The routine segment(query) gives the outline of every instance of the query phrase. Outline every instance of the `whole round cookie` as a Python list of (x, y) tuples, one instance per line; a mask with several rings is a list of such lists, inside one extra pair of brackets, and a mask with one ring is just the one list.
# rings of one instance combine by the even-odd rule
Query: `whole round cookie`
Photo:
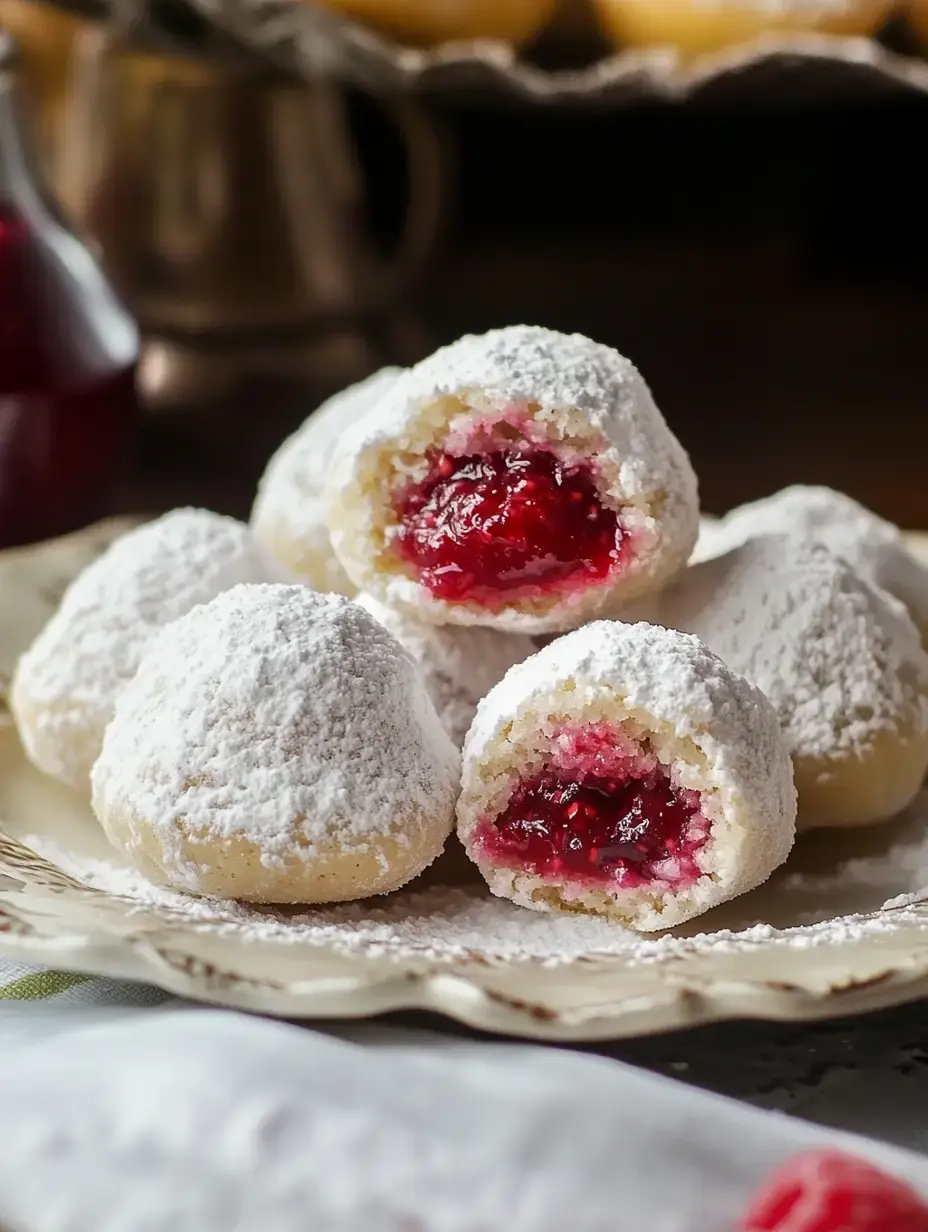
[(361, 418), (395, 382), (402, 369), (385, 368), (327, 400), (279, 448), (269, 462), (261, 480), (251, 516), (251, 526), (258, 541), (295, 576), (319, 591), (352, 595), (355, 589), (332, 550), (323, 497), (333, 451), (343, 434), (350, 432)]
[(602, 28), (621, 47), (646, 47), (671, 46), (687, 57), (708, 54), (754, 40), (760, 36), (805, 33), (857, 36), (873, 35), (887, 18), (894, 7), (894, 0), (659, 0), (593, 0)]
[(179, 509), (123, 535), (71, 583), (57, 611), (17, 664), (11, 691), (11, 708), (27, 755), (39, 769), (74, 788), (87, 791), (91, 768), (97, 756), (118, 694), (135, 673), (145, 644), (159, 628), (238, 583), (280, 581), (284, 574), (253, 538), (247, 526), (233, 519), (200, 509)]
[(494, 893), (536, 910), (592, 913), (645, 932), (672, 927), (762, 883), (786, 858), (794, 840), (795, 798), (790, 760), (773, 708), (757, 689), (733, 673), (696, 638), (649, 625), (599, 621), (566, 635), (511, 671), (481, 704), (465, 747), (457, 830)]
[(419, 669), (427, 691), (445, 729), (458, 748), (462, 747), (480, 701), (503, 677), (510, 668), (535, 653), (537, 646), (529, 637), (482, 628), (429, 625), (404, 612), (389, 608), (367, 595), (361, 595), (356, 601), (387, 628), (411, 656)]
[(299, 586), (239, 586), (169, 625), (150, 645), (133, 680), (120, 697), (92, 775), (92, 806), (111, 841), (151, 880), (185, 892), (262, 903), (324, 903), (356, 899), (395, 891), (434, 861), (452, 830), (461, 758), (439, 723), (412, 660), (382, 625), (352, 601)]
[(720, 556), (691, 566), (656, 599), (628, 611), (628, 619), (642, 616), (697, 635), (734, 670), (756, 684), (774, 705), (793, 759), (799, 799), (799, 828), (869, 825), (889, 819), (909, 804), (920, 789), (928, 766), (928, 660), (907, 610), (889, 595), (865, 582), (848, 563), (820, 544), (803, 542), (787, 535), (761, 535)]
[(793, 485), (764, 499), (737, 507), (715, 524), (703, 522), (693, 560), (701, 560), (720, 555), (760, 534), (786, 534), (822, 544), (845, 559), (865, 580), (885, 590), (905, 605), (920, 633), (923, 643), (928, 644), (928, 569), (910, 552), (898, 527), (880, 517), (843, 493), (821, 486)]
[(518, 326), (460, 340), (405, 373), (337, 452), (329, 491), (332, 544), (354, 584), (383, 602), (437, 624), (484, 625), (515, 632), (542, 633), (573, 627), (611, 606), (660, 587), (686, 562), (698, 533), (698, 485), (686, 454), (667, 426), (635, 366), (610, 347), (537, 327)]

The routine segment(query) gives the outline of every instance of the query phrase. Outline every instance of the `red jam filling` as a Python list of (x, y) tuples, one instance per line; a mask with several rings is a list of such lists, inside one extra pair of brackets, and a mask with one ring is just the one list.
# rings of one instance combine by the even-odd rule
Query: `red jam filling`
[(438, 598), (450, 601), (469, 601), (490, 607), (509, 600), (571, 591), (605, 579), (617, 568), (626, 536), (615, 512), (600, 503), (589, 463), (566, 464), (545, 447), (521, 446), (462, 456), (433, 452), (425, 479), (408, 487), (397, 505), (399, 528), (396, 544), (400, 555), (415, 568), (420, 581)]
[(628, 889), (650, 886), (660, 890), (683, 890), (703, 875), (695, 856), (709, 839), (710, 823), (701, 813), (699, 794), (674, 786), (665, 768), (647, 751), (636, 753), (623, 733), (616, 733), (613, 750), (600, 744), (609, 735), (602, 727), (562, 737), (553, 760), (540, 774), (517, 784), (503, 813), (481, 827), (478, 838), (481, 855), (497, 865), (565, 882)]

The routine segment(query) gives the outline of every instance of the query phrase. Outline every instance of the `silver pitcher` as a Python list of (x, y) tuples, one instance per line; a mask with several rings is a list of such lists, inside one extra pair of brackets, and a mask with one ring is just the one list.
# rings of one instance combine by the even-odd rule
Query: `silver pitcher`
[(187, 362), (187, 384), (209, 384), (203, 373), (211, 361), (222, 384), (248, 353), (296, 350), (314, 333), (390, 309), (422, 268), (433, 250), (443, 206), (443, 148), (433, 122), (410, 100), (397, 96), (383, 101), (405, 139), (410, 187), (405, 227), (395, 252), (386, 259), (376, 254), (365, 224), (366, 183), (356, 155), (342, 91), (328, 82), (300, 83), (276, 74), (244, 57), (167, 55), (140, 48), (100, 28), (87, 27), (75, 41), (70, 98), (63, 123), (53, 177), (58, 199), (75, 224), (96, 242), (109, 272), (155, 346), (167, 347), (175, 369)]

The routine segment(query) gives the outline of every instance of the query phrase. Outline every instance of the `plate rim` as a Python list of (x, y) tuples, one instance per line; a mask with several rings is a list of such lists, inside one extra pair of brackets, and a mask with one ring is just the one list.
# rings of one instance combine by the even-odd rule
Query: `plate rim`
[(0, 894), (0, 953), (52, 969), (152, 985), (179, 998), (287, 1020), (360, 1020), (398, 1012), (432, 1012), (471, 1030), (550, 1043), (591, 1043), (644, 1037), (740, 1019), (784, 1023), (810, 1023), (893, 1008), (928, 996), (928, 957), (911, 971), (890, 966), (873, 977), (829, 988), (821, 994), (803, 987), (744, 981), (710, 981), (700, 989), (685, 979), (666, 983), (660, 994), (631, 998), (623, 1007), (574, 1021), (542, 1004), (508, 997), (455, 971), (398, 972), (393, 978), (313, 979), (274, 988), (221, 972), (218, 987), (211, 975), (200, 979), (195, 972), (201, 961), (191, 954), (177, 955), (191, 964), (192, 971), (166, 961), (152, 962), (149, 955), (165, 953), (135, 940), (131, 947), (136, 958), (143, 954), (150, 961), (113, 963), (112, 952), (125, 950), (117, 943), (102, 944), (91, 935), (72, 935), (65, 950), (61, 936), (38, 940), (6, 930), (10, 916)]
[[(448, 958), (376, 968), (367, 956), (320, 944), (318, 953), (333, 970), (283, 982), (244, 976), (197, 955), (197, 945), (185, 941), (186, 925), (163, 920), (153, 941), (152, 930), (107, 929), (105, 917), (67, 918), (61, 908), (68, 897), (123, 902), (118, 896), (83, 884), (6, 833), (0, 818), (0, 954), (45, 967), (149, 984), (182, 998), (238, 1010), (289, 1019), (363, 1019), (396, 1012), (434, 1012), (467, 1029), (551, 1043), (578, 1043), (625, 1039), (739, 1019), (807, 1023), (889, 1008), (928, 996), (928, 898), (911, 905), (915, 914), (893, 930), (894, 945), (885, 957), (874, 953), (872, 973), (863, 978), (830, 979), (820, 968), (817, 982), (800, 971), (795, 982), (766, 979), (695, 977), (682, 959), (657, 963), (651, 988), (622, 993), (622, 961), (616, 957), (615, 992), (602, 1005), (578, 1002), (573, 1008), (505, 993), (480, 975), (514, 966), (503, 958), (468, 962)], [(532, 973), (535, 989), (543, 994), (548, 973), (565, 969), (539, 960), (517, 963)], [(44, 901), (47, 906), (57, 896), (60, 910), (44, 912), (46, 931), (30, 922), (30, 906)], [(906, 537), (915, 554), (928, 564), (928, 533), (910, 532)], [(585, 966), (608, 972), (609, 958), (595, 956), (570, 965), (575, 973)], [(863, 943), (850, 939), (827, 948), (833, 956)], [(235, 938), (233, 924), (222, 944), (249, 944), (250, 938)], [(6, 859), (3, 850), (19, 849), (21, 858)], [(894, 908), (861, 914), (871, 920)], [(195, 939), (199, 930), (193, 921), (188, 935)]]
[[(373, 1018), (390, 1012), (432, 1012), (470, 1030), (553, 1043), (591, 1043), (647, 1036), (737, 1019), (806, 1023), (889, 1008), (928, 996), (928, 899), (907, 906), (917, 914), (900, 925), (893, 937), (907, 948), (908, 958), (887, 955), (885, 965), (866, 977), (827, 981), (821, 989), (800, 977), (794, 982), (766, 979), (694, 977), (679, 959), (654, 964), (654, 986), (646, 993), (621, 994), (621, 957), (592, 957), (569, 965), (572, 971), (616, 968), (616, 995), (603, 1007), (553, 1008), (543, 1000), (510, 995), (481, 981), (481, 972), (506, 970), (506, 959), (459, 964), (455, 959), (431, 960), (414, 970), (397, 963), (394, 969), (372, 974), (363, 948), (356, 955), (320, 944), (316, 953), (334, 972), (282, 981), (244, 976), (199, 955), (185, 937), (216, 936), (207, 925), (163, 924), (157, 944), (144, 928), (133, 934), (109, 931), (101, 924), (80, 926), (70, 919), (65, 927), (43, 933), (29, 921), (29, 903), (60, 903), (72, 897), (89, 905), (96, 900), (126, 905), (127, 900), (85, 884), (1, 830), (0, 875), (12, 881), (12, 887), (0, 882), (0, 953), (45, 967), (145, 983), (179, 997), (217, 1006), (293, 1020)], [(536, 959), (519, 962), (521, 971), (530, 971), (538, 989), (565, 968)], [(222, 944), (249, 944), (256, 939), (234, 938), (234, 923)], [(829, 951), (857, 948), (860, 942), (850, 939)], [(862, 918), (878, 918), (883, 912), (871, 912)]]

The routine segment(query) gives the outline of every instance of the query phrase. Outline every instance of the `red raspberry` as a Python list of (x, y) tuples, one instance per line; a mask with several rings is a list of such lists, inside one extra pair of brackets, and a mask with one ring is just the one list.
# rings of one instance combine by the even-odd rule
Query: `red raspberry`
[(837, 1151), (825, 1150), (806, 1153), (790, 1161), (767, 1182), (740, 1226), (740, 1232), (928, 1232), (928, 1207), (909, 1185), (856, 1158)]

